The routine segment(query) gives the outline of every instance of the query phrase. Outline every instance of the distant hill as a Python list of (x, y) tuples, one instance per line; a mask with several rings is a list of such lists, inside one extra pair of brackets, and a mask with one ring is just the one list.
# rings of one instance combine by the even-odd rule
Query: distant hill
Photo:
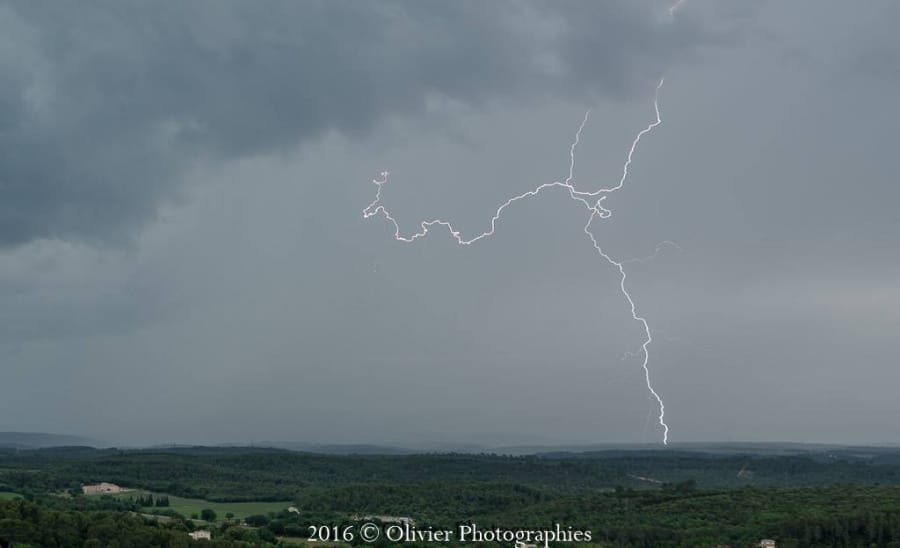
[[(674, 443), (667, 446), (657, 443), (609, 443), (601, 444), (496, 446), (453, 442), (414, 444), (409, 446), (366, 444), (330, 444), (290, 441), (259, 441), (251, 443), (226, 443), (212, 444), (205, 447), (244, 448), (271, 448), (298, 452), (331, 455), (378, 455), (449, 454), (490, 454), (516, 456), (532, 455), (555, 458), (569, 458), (606, 456), (610, 457), (628, 454), (667, 454), (680, 453), (692, 455), (720, 455), (795, 456), (806, 455), (818, 458), (841, 458), (851, 460), (868, 460), (877, 456), (886, 462), (896, 459), (900, 464), (900, 446), (857, 446), (834, 444), (783, 442), (704, 442)], [(165, 449), (182, 447), (196, 449), (200, 446), (170, 444), (145, 447)]]
[(25, 449), (34, 449), (55, 447), (72, 446), (102, 447), (106, 445), (96, 440), (77, 436), (30, 432), (0, 432), (0, 448)]
[(414, 449), (404, 448), (392, 446), (386, 446), (367, 444), (320, 444), (300, 442), (272, 441), (266, 442), (253, 443), (253, 445), (259, 447), (268, 447), (293, 451), (300, 452), (314, 453), (336, 455), (399, 455), (414, 454), (420, 452)]

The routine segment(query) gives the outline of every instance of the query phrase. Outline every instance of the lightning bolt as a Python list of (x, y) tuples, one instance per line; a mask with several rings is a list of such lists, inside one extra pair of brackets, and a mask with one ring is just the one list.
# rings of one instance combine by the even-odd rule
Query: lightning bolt
[(663, 429), (663, 444), (667, 446), (669, 428), (665, 420), (665, 406), (662, 399), (652, 385), (649, 367), (649, 346), (652, 342), (652, 335), (647, 320), (642, 316), (638, 314), (636, 304), (626, 286), (627, 275), (623, 265), (623, 261), (617, 261), (604, 251), (591, 231), (590, 227), (596, 217), (607, 218), (611, 215), (611, 211), (602, 206), (602, 202), (608, 194), (622, 188), (628, 176), (628, 170), (633, 160), (634, 153), (642, 137), (650, 132), (662, 122), (659, 107), (659, 92), (664, 82), (664, 78), (660, 78), (654, 97), (654, 108), (656, 119), (645, 128), (637, 134), (630, 147), (619, 183), (612, 188), (603, 190), (604, 194), (597, 201), (583, 230), (587, 234), (596, 250), (605, 260), (616, 268), (620, 275), (620, 289), (629, 304), (632, 318), (641, 324), (645, 335), (645, 339), (641, 346), (643, 357), (642, 364), (647, 388), (659, 406), (658, 422)]
[[(377, 188), (375, 198), (363, 211), (363, 218), (367, 219), (380, 214), (393, 226), (395, 240), (405, 243), (411, 243), (427, 235), (432, 227), (444, 227), (459, 245), (470, 245), (495, 233), (498, 222), (506, 208), (519, 201), (534, 197), (546, 190), (556, 188), (565, 189), (572, 200), (584, 206), (590, 213), (583, 231), (589, 238), (598, 254), (619, 272), (619, 290), (629, 305), (632, 319), (641, 325), (644, 336), (639, 352), (642, 357), (642, 368), (647, 389), (659, 408), (658, 423), (663, 429), (663, 444), (668, 445), (669, 428), (665, 420), (665, 404), (652, 384), (649, 366), (649, 347), (653, 341), (651, 330), (645, 317), (639, 314), (634, 300), (627, 287), (627, 274), (623, 264), (631, 262), (643, 262), (656, 257), (667, 244), (680, 249), (674, 242), (666, 241), (659, 243), (653, 255), (640, 259), (616, 260), (604, 251), (591, 230), (595, 219), (607, 219), (613, 213), (602, 204), (608, 195), (624, 187), (635, 152), (642, 138), (662, 123), (659, 106), (659, 94), (665, 79), (660, 78), (655, 90), (653, 103), (655, 119), (635, 136), (628, 151), (620, 179), (616, 185), (591, 192), (581, 191), (574, 186), (575, 151), (580, 142), (582, 132), (590, 117), (591, 109), (587, 110), (577, 130), (569, 149), (570, 158), (568, 175), (564, 181), (556, 181), (542, 184), (533, 189), (510, 198), (498, 206), (490, 221), (490, 228), (486, 231), (467, 239), (448, 221), (437, 219), (419, 222), (419, 231), (403, 236), (398, 222), (382, 203), (382, 191), (390, 176), (389, 170), (381, 172), (380, 177), (372, 180)], [(668, 10), (669, 17), (674, 18), (676, 12), (685, 0), (677, 0)]]

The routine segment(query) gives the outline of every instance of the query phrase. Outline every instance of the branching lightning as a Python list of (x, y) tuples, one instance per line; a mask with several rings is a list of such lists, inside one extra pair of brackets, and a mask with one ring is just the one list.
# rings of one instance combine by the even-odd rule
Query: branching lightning
[[(632, 319), (641, 325), (644, 336), (639, 353), (642, 357), (642, 368), (647, 389), (659, 408), (658, 423), (663, 429), (663, 444), (668, 445), (669, 428), (665, 420), (665, 404), (652, 384), (649, 366), (649, 347), (654, 340), (646, 318), (639, 314), (634, 300), (627, 287), (627, 274), (623, 264), (634, 262), (644, 262), (657, 256), (665, 246), (670, 245), (680, 249), (674, 242), (664, 241), (657, 245), (656, 250), (651, 256), (638, 259), (616, 260), (604, 251), (591, 230), (595, 219), (607, 219), (613, 213), (602, 204), (608, 195), (620, 189), (625, 185), (635, 152), (642, 138), (662, 123), (659, 106), (659, 93), (665, 80), (661, 78), (656, 87), (653, 104), (656, 118), (635, 136), (628, 151), (620, 179), (616, 185), (591, 192), (577, 190), (574, 183), (575, 151), (580, 142), (582, 132), (590, 117), (591, 109), (587, 110), (577, 130), (569, 149), (570, 159), (568, 175), (564, 181), (556, 181), (542, 184), (533, 189), (508, 199), (497, 208), (490, 221), (490, 229), (467, 239), (450, 222), (440, 219), (420, 222), (418, 231), (408, 235), (403, 235), (398, 222), (382, 203), (382, 191), (390, 175), (389, 171), (383, 171), (380, 177), (372, 180), (377, 188), (375, 199), (362, 211), (365, 219), (381, 214), (394, 227), (394, 237), (398, 242), (411, 243), (427, 234), (432, 227), (444, 227), (459, 245), (469, 245), (494, 234), (497, 224), (505, 209), (514, 203), (535, 196), (548, 189), (557, 188), (565, 189), (571, 199), (585, 207), (590, 214), (582, 230), (589, 238), (598, 254), (619, 272), (619, 290), (629, 305)], [(671, 19), (685, 0), (677, 0), (669, 9), (668, 13)]]
[(637, 258), (626, 259), (620, 262), (624, 264), (635, 263), (645, 263), (656, 259), (666, 247), (673, 247), (679, 251), (683, 251), (681, 247), (675, 242), (669, 240), (665, 240), (658, 243), (653, 253), (648, 256)]

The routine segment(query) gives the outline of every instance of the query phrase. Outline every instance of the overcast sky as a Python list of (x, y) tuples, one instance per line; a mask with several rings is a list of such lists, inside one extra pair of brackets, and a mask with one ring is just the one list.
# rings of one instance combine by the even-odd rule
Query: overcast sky
[(898, 138), (900, 82), (900, 2), (687, 0), (670, 19), (666, 2), (287, 1), (91, 2), (0, 1), (0, 430), (72, 433), (117, 443), (291, 440), (334, 443), (475, 443), (492, 444), (660, 442), (662, 437), (636, 352), (644, 336), (619, 289), (618, 273), (597, 255), (583, 231), (586, 211), (557, 189), (507, 208), (492, 238), (460, 247), (441, 229), (410, 245), (399, 243), (383, 217), (361, 218), (376, 191), (371, 179), (391, 170), (381, 198), (407, 233), (429, 218), (450, 219), (466, 238), (488, 230), (494, 209), (508, 197), (567, 176), (570, 145), (587, 108), (593, 109), (576, 151), (575, 184), (587, 191), (616, 184), (633, 137), (654, 119), (653, 92), (660, 77), (661, 124), (640, 142), (625, 187), (604, 202), (613, 215), (592, 225), (599, 243), (616, 259), (647, 257), (662, 240), (675, 241), (650, 262), (626, 263), (629, 289), (654, 334), (649, 366), (655, 388), (665, 402), (671, 442), (761, 440), (863, 443), (900, 441), (900, 366), (895, 348), (900, 328), (900, 202)]

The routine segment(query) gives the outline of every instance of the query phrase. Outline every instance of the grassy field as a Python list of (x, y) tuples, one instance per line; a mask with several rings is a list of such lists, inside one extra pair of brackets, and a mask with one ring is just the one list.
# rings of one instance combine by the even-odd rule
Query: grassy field
[(216, 514), (218, 522), (226, 519), (226, 513), (232, 513), (236, 519), (243, 519), (250, 515), (282, 511), (294, 503), (290, 501), (270, 502), (228, 502), (224, 503), (212, 502), (201, 499), (192, 499), (145, 491), (130, 491), (117, 496), (125, 499), (151, 495), (155, 498), (168, 495), (170, 506), (155, 508), (146, 507), (142, 511), (146, 512), (172, 510), (188, 518), (195, 514), (199, 516), (203, 509), (212, 509)]
[(22, 497), (20, 494), (11, 492), (0, 492), (0, 500), (8, 500), (20, 498)]

